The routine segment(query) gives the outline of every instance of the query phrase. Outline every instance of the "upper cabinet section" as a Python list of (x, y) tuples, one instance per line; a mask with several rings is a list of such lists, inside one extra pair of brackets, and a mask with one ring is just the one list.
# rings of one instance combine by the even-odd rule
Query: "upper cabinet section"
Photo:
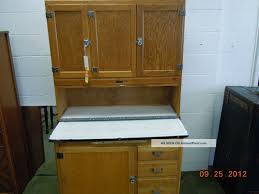
[(84, 62), (83, 58), (84, 54), (84, 47), (83, 43), (84, 37), (86, 33), (85, 23), (85, 11), (82, 6), (78, 5), (47, 5), (47, 10), (48, 26), (50, 43), (52, 60), (53, 70), (55, 78), (84, 78), (85, 74)]
[(93, 77), (135, 77), (136, 73), (136, 46), (135, 42), (136, 38), (136, 5), (133, 4), (129, 5), (114, 5), (88, 5), (88, 14), (90, 34), (90, 39), (91, 43), (90, 47), (91, 55), (91, 68)]
[[(153, 0), (125, 1), (121, 0), (109, 1), (102, 0), (78, 1), (64, 1), (60, 0), (54, 1), (46, 1), (46, 5), (53, 69), (55, 80), (60, 82), (69, 79), (85, 81), (89, 86), (101, 81), (123, 85), (127, 83), (135, 83), (138, 85), (144, 85), (148, 83), (155, 85), (159, 82), (165, 86), (180, 85), (182, 67), (184, 21), (184, 2), (181, 0)], [(166, 81), (162, 83), (162, 78), (167, 78), (168, 82)]]
[(180, 6), (173, 5), (167, 4), (169, 5), (138, 5), (137, 10), (138, 8), (137, 19), (138, 23), (137, 29), (138, 41), (142, 41), (138, 45), (137, 55), (138, 69), (139, 76), (173, 76), (178, 74), (181, 72), (182, 56), (183, 34), (183, 18), (181, 15), (182, 13), (178, 10), (182, 10)]

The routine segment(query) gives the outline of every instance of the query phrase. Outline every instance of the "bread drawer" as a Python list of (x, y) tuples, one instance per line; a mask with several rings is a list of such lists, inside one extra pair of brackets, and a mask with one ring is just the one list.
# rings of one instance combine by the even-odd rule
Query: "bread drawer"
[(155, 148), (147, 146), (142, 146), (138, 147), (138, 160), (141, 161), (158, 160), (177, 160), (178, 158), (178, 148)]
[(160, 178), (140, 178), (138, 181), (138, 194), (177, 194), (177, 181), (176, 177), (162, 177)]
[(172, 176), (177, 175), (177, 163), (172, 161), (147, 161), (143, 162), (143, 161), (138, 163), (138, 176), (141, 177), (153, 177), (168, 176)]

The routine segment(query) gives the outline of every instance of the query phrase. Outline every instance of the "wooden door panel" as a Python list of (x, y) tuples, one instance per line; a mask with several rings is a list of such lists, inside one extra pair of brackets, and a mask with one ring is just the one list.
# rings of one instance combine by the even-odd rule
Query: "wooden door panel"
[(83, 41), (86, 36), (86, 28), (85, 24), (86, 16), (86, 7), (84, 10), (84, 6), (80, 5), (49, 5), (47, 8), (48, 12), (52, 13), (52, 17), (48, 18), (48, 24), (50, 44), (52, 57), (52, 63), (54, 67), (58, 68), (58, 72), (54, 74), (56, 78), (83, 78), (85, 74), (84, 62), (83, 58), (84, 54), (84, 48)]
[(139, 75), (146, 76), (168, 76), (177, 75), (179, 72), (176, 65), (182, 63), (183, 25), (183, 17), (179, 13), (181, 9), (181, 6), (175, 5), (140, 5), (137, 7), (138, 11), (138, 37), (143, 38), (144, 42), (142, 46), (138, 46), (137, 55), (138, 71)]
[(126, 148), (110, 148), (98, 147), (92, 148), (84, 147), (84, 148), (64, 153), (64, 158), (58, 160), (59, 169), (60, 177), (61, 190), (61, 194), (72, 194), (77, 193), (86, 194), (90, 193), (101, 194), (134, 194), (135, 189), (135, 185), (130, 183), (129, 176), (136, 174), (136, 151), (132, 148), (124, 147)]
[(98, 69), (97, 73), (93, 74), (96, 77), (130, 77), (135, 76), (136, 60), (136, 47), (135, 43), (136, 31), (136, 5), (89, 5), (88, 8), (89, 11), (94, 11), (94, 17), (89, 17), (90, 34), (91, 46), (91, 67), (97, 67)]

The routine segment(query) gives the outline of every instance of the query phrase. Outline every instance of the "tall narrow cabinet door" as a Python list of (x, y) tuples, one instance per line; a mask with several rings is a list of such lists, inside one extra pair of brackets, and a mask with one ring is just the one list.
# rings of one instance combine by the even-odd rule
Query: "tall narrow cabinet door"
[(86, 36), (86, 32), (87, 28), (85, 27), (86, 23), (86, 8), (84, 11), (84, 6), (80, 5), (48, 5), (47, 8), (48, 27), (49, 33), (50, 44), (52, 59), (53, 70), (55, 78), (84, 78), (85, 74), (84, 59), (84, 46), (83, 41)]
[(135, 45), (136, 37), (136, 5), (88, 5), (88, 12), (90, 32), (91, 47), (90, 45), (91, 53), (91, 65), (93, 76), (98, 77), (131, 77), (135, 76), (136, 72), (136, 43)]
[(77, 193), (84, 194), (134, 194), (136, 190), (136, 183), (131, 183), (130, 177), (136, 175), (136, 163), (137, 161), (135, 148), (131, 147), (91, 147), (80, 146), (76, 147), (68, 147), (63, 149), (63, 158), (57, 159), (59, 178), (60, 190), (61, 194), (73, 194)]
[(178, 5), (139, 5), (137, 8), (137, 37), (138, 41), (137, 56), (137, 60), (138, 74), (141, 76), (172, 76), (181, 74), (180, 64), (182, 64), (183, 36), (183, 24), (184, 18), (180, 11), (182, 7)]

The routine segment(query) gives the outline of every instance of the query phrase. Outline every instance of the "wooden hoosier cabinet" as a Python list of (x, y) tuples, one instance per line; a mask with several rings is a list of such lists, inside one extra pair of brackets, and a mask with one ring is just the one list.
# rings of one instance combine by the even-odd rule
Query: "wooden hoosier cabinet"
[(181, 85), (185, 4), (184, 0), (112, 0), (46, 0), (46, 13), (48, 26), (57, 104), (57, 108), (59, 123), (51, 135), (50, 140), (55, 142), (60, 194), (88, 193), (101, 194), (178, 194), (180, 187), (182, 148), (178, 147), (155, 147), (151, 145), (151, 139), (182, 138), (189, 135), (180, 120), (180, 101)]

